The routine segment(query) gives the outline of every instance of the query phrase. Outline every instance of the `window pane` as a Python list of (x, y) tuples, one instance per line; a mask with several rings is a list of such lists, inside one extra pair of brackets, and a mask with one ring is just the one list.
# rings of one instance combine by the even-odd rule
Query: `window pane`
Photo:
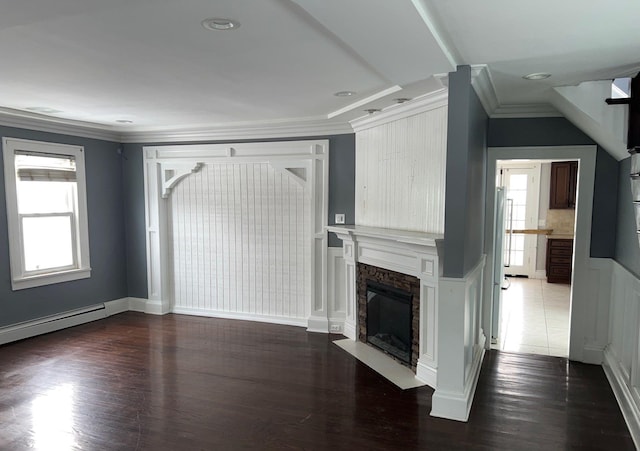
[(37, 271), (47, 269), (72, 266), (74, 264), (71, 216), (52, 216), (48, 217), (22, 217), (24, 245), (25, 271)]
[(18, 214), (48, 213), (65, 213), (74, 211), (75, 199), (75, 188), (76, 182), (21, 181), (17, 183), (18, 210)]
[(527, 190), (527, 174), (515, 174), (510, 176), (510, 181), (509, 185), (510, 189), (515, 190)]

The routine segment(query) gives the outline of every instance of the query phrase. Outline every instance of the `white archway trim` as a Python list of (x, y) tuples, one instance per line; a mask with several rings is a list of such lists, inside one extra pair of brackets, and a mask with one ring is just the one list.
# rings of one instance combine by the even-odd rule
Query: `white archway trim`
[(306, 300), (307, 326), (310, 331), (329, 332), (327, 301), (327, 235), (324, 228), (328, 221), (328, 170), (329, 140), (297, 141), (256, 143), (149, 146), (144, 147), (145, 206), (147, 257), (148, 297), (145, 309), (146, 313), (163, 314), (173, 311), (171, 246), (172, 238), (169, 228), (169, 205), (172, 189), (187, 176), (209, 165), (267, 163), (308, 190), (310, 205), (310, 228), (308, 241), (310, 260), (307, 264), (310, 287), (310, 299)]
[[(603, 356), (603, 351), (608, 339), (608, 313), (603, 316), (602, 312), (608, 312), (608, 305), (602, 305), (606, 300), (599, 296), (599, 288), (593, 286), (593, 281), (598, 280), (590, 263), (591, 233), (597, 147), (596, 145), (581, 146), (508, 147), (494, 147), (488, 149), (487, 174), (488, 186), (486, 192), (485, 231), (485, 249), (493, 249), (493, 242), (495, 234), (492, 221), (494, 216), (495, 206), (494, 188), (496, 177), (496, 160), (536, 159), (555, 160), (579, 160), (579, 173), (576, 224), (575, 229), (571, 305), (570, 359), (590, 363), (601, 364)], [(487, 270), (484, 277), (483, 330), (491, 331), (492, 285), (492, 270)], [(488, 252), (486, 268), (493, 268), (493, 254)]]

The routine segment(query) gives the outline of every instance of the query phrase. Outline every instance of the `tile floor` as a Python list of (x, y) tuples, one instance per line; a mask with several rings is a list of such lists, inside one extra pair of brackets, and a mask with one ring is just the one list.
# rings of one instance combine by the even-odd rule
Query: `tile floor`
[(506, 351), (568, 357), (570, 301), (570, 285), (560, 284), (549, 284), (544, 280), (509, 277), (510, 287), (502, 292), (501, 327), (498, 343), (494, 348)]

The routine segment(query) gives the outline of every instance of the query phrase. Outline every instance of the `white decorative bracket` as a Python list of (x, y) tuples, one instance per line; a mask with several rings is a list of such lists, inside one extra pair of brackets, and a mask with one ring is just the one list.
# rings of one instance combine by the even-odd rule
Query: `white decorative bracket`
[(189, 162), (185, 163), (175, 162), (165, 162), (160, 164), (161, 168), (162, 198), (168, 198), (172, 188), (181, 180), (191, 174), (199, 171), (205, 164), (200, 162), (193, 163)]
[(275, 161), (269, 161), (269, 163), (273, 169), (277, 172), (290, 178), (304, 188), (308, 180), (310, 172), (310, 162), (299, 162), (279, 161)]

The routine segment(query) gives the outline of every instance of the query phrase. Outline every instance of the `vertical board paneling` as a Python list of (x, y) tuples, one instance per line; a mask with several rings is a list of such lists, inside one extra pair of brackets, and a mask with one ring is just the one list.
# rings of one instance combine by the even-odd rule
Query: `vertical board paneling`
[(306, 319), (308, 315), (307, 308), (311, 294), (307, 262), (310, 257), (311, 236), (309, 188), (305, 190), (289, 176), (276, 171), (267, 163), (249, 163), (245, 164), (210, 164), (175, 187), (171, 199), (171, 227), (173, 235), (174, 277), (174, 301), (176, 310), (208, 313), (235, 313), (249, 316)]
[(437, 233), (444, 233), (444, 215), (447, 115), (447, 107), (441, 107), (426, 112), (358, 132), (356, 136), (356, 199), (355, 218), (358, 225)]

